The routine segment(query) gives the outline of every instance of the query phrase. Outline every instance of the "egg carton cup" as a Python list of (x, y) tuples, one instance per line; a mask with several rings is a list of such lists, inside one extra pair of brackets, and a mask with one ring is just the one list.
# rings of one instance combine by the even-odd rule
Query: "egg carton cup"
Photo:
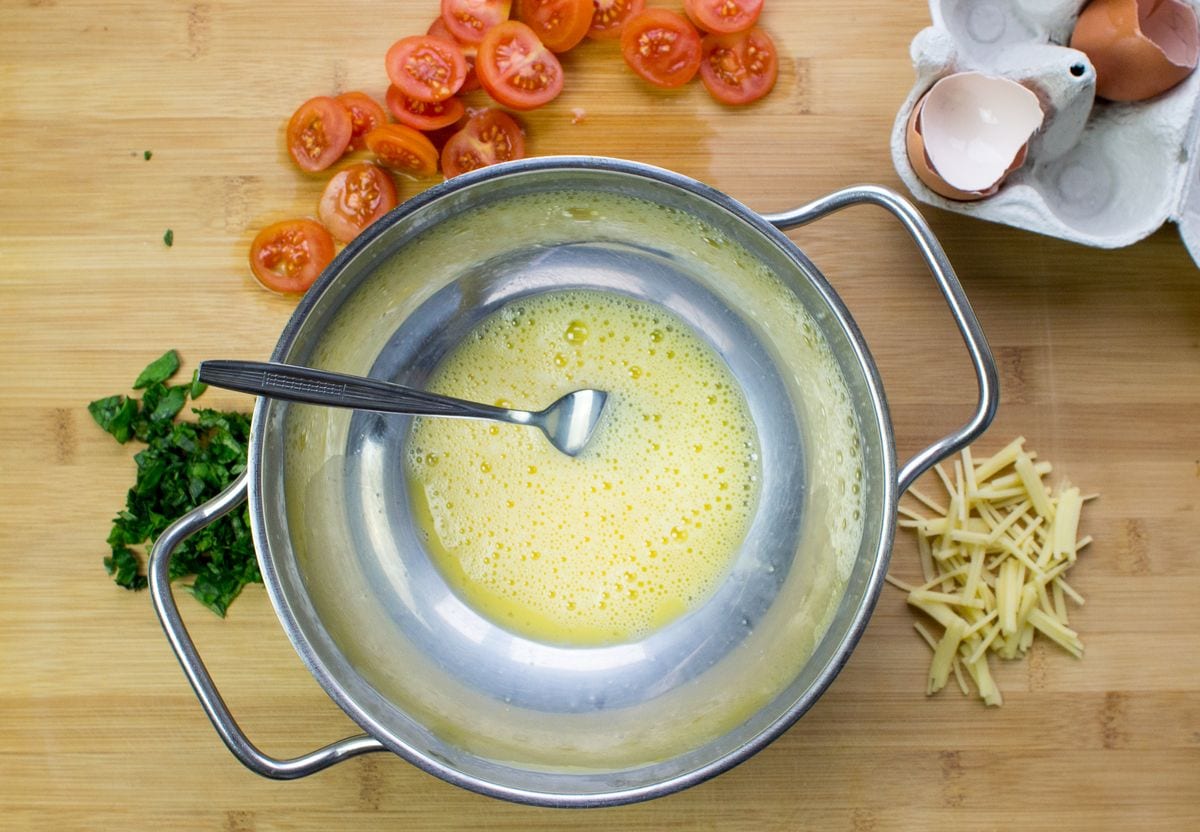
[[(1084, 53), (1066, 46), (1085, 0), (930, 0), (932, 25), (918, 33), (910, 47), (917, 80), (896, 117), (891, 138), (892, 161), (905, 184), (922, 203), (1099, 248), (1119, 248), (1147, 237), (1167, 221), (1175, 221), (1193, 260), (1200, 264), (1200, 186), (1197, 182), (1199, 70), (1166, 93), (1145, 101), (1120, 103), (1095, 98), (1096, 70)], [(1011, 174), (996, 194), (974, 202), (953, 201), (936, 194), (918, 179), (906, 155), (906, 129), (912, 110), (924, 93), (943, 76), (970, 70), (1003, 77), (1025, 85), (1038, 95), (1045, 113), (1043, 127), (1030, 139), (1026, 163)], [(1195, 8), (1200, 0), (1187, 0)]]

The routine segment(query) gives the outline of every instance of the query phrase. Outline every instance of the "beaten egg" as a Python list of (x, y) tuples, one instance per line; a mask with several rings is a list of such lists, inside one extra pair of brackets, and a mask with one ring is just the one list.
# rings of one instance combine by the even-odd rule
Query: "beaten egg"
[(570, 458), (556, 450), (539, 432), (526, 427), (465, 420), (423, 418), (414, 425), (406, 461), (413, 511), (429, 551), (448, 582), (467, 603), (499, 625), (543, 642), (596, 645), (636, 639), (676, 618), (710, 595), (724, 576), (754, 514), (761, 472), (757, 435), (744, 397), (722, 358), (688, 326), (658, 306), (613, 293), (569, 289), (533, 296), (511, 303), (480, 323), (441, 363), (427, 385), (434, 392), (469, 399), (488, 391), (497, 406), (537, 409), (571, 390), (590, 387), (610, 393), (598, 430), (580, 456)]

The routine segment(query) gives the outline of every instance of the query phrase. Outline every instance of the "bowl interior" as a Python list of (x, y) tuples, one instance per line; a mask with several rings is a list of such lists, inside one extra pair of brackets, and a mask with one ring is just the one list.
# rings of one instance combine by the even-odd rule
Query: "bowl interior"
[(732, 200), (682, 177), (629, 163), (544, 159), (453, 180), (404, 205), (344, 252), (301, 305), (281, 341), (274, 358), (421, 386), (443, 357), (485, 316), (523, 297), (575, 287), (619, 293), (657, 304), (683, 320), (723, 357), (747, 399), (761, 445), (762, 492), (747, 534), (724, 581), (707, 602), (637, 641), (599, 647), (572, 647), (525, 638), (486, 619), (457, 596), (432, 564), (414, 527), (402, 462), (411, 419), (262, 401), (255, 420), (251, 506), (264, 574), (284, 627), (321, 684), (350, 715), (397, 753), (452, 782), (505, 798), (558, 805), (622, 802), (671, 791), (730, 767), (773, 738), (810, 706), (844, 661), (875, 599), (891, 539), (894, 461), (885, 407), (874, 368), (848, 314), (815, 268), (782, 236)]

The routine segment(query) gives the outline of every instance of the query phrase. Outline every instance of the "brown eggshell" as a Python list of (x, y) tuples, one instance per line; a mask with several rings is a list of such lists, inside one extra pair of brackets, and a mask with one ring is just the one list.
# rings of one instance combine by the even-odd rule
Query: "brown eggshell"
[(975, 201), (983, 199), (996, 193), (1006, 177), (1023, 164), (1026, 158), (1028, 143), (1024, 144), (1016, 154), (1012, 163), (1001, 177), (988, 189), (981, 191), (964, 191), (951, 186), (936, 171), (926, 152), (924, 141), (920, 131), (920, 116), (925, 100), (923, 96), (915, 105), (907, 123), (906, 138), (906, 152), (913, 170), (922, 183), (936, 193), (948, 199), (959, 201)]
[(1069, 46), (1087, 54), (1096, 72), (1096, 95), (1114, 101), (1136, 101), (1159, 95), (1183, 81), (1195, 69), (1200, 51), (1200, 28), (1194, 9), (1185, 0), (1092, 0), (1084, 9), (1077, 20)]

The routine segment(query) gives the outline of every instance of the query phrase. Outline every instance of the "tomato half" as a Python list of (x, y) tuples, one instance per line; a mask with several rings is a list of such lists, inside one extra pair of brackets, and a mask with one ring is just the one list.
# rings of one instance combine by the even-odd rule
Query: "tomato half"
[(389, 110), (397, 122), (421, 131), (429, 131), (438, 129), (455, 123), (464, 115), (465, 109), (463, 102), (456, 96), (437, 103), (419, 102), (405, 95), (392, 84), (386, 94), (386, 102)]
[(481, 83), (490, 96), (498, 102), (514, 109), (527, 110), (544, 105), (556, 97), (563, 88), (563, 73), (561, 65), (555, 55), (544, 46), (530, 27), (518, 21), (508, 21), (491, 29), (480, 44), (476, 67)]
[(346, 107), (351, 119), (352, 130), (349, 145), (349, 149), (360, 149), (365, 146), (365, 134), (376, 127), (387, 123), (387, 118), (383, 109), (373, 98), (362, 92), (349, 92), (338, 95), (336, 100)]
[(315, 172), (327, 168), (343, 155), (349, 144), (352, 133), (351, 117), (346, 108), (332, 97), (319, 96), (304, 102), (291, 117), (286, 128), (286, 139), (288, 151), (295, 163), (305, 172)]
[(699, 71), (704, 85), (712, 96), (722, 103), (734, 105), (748, 104), (765, 96), (775, 84), (778, 70), (776, 49), (769, 36), (760, 28), (753, 28), (748, 31), (726, 35), (709, 34), (702, 41), (703, 57)]
[(663, 8), (645, 9), (633, 16), (625, 23), (621, 36), (621, 47), (624, 60), (641, 77), (658, 86), (668, 88), (681, 86), (693, 78), (701, 64), (701, 39), (694, 26), (683, 16)]
[(467, 73), (459, 92), (464, 93), (470, 92), (480, 88), (480, 86), (475, 68), (475, 62), (477, 51), (477, 44), (466, 44), (456, 39), (447, 27), (443, 19), (439, 16), (432, 22), (427, 31), (428, 35), (446, 40), (457, 45), (463, 53), (467, 68)]
[(283, 221), (267, 226), (256, 235), (251, 245), (249, 257), (251, 269), (255, 276), (266, 288), (283, 293), (301, 293), (308, 289), (334, 257), (335, 244), (329, 232), (320, 224), (310, 219), (297, 219)]
[(376, 156), (379, 163), (393, 170), (415, 176), (424, 177), (436, 175), (438, 168), (438, 154), (436, 149), (427, 137), (410, 127), (400, 124), (388, 124), (375, 129), (366, 135), (366, 146)]
[(460, 89), (466, 76), (466, 62), (461, 50), (444, 39), (427, 35), (416, 35), (401, 39), (390, 47), (384, 59), (389, 80), (406, 95), (419, 101), (436, 102), (450, 97)]
[(336, 173), (328, 182), (319, 202), (318, 215), (323, 224), (337, 242), (348, 243), (370, 224), (385, 214), (397, 205), (397, 192), (390, 175), (380, 167), (369, 163), (355, 163)]
[(725, 34), (747, 30), (757, 22), (763, 7), (763, 0), (684, 0), (684, 10), (686, 14), (698, 28), (705, 32)]
[(473, 116), (463, 128), (450, 137), (443, 149), (441, 158), (443, 174), (448, 178), (472, 170), (500, 162), (523, 158), (525, 154), (524, 134), (516, 121), (504, 111), (489, 108)]
[(547, 48), (556, 53), (566, 52), (582, 41), (590, 28), (594, 9), (592, 0), (517, 0), (517, 17), (531, 28)]
[(489, 29), (509, 19), (511, 8), (511, 0), (441, 0), (441, 15), (448, 29), (455, 38), (465, 43), (479, 43)]
[(587, 36), (594, 39), (616, 39), (620, 37), (623, 25), (631, 16), (641, 11), (645, 5), (645, 0), (593, 0), (593, 17)]

